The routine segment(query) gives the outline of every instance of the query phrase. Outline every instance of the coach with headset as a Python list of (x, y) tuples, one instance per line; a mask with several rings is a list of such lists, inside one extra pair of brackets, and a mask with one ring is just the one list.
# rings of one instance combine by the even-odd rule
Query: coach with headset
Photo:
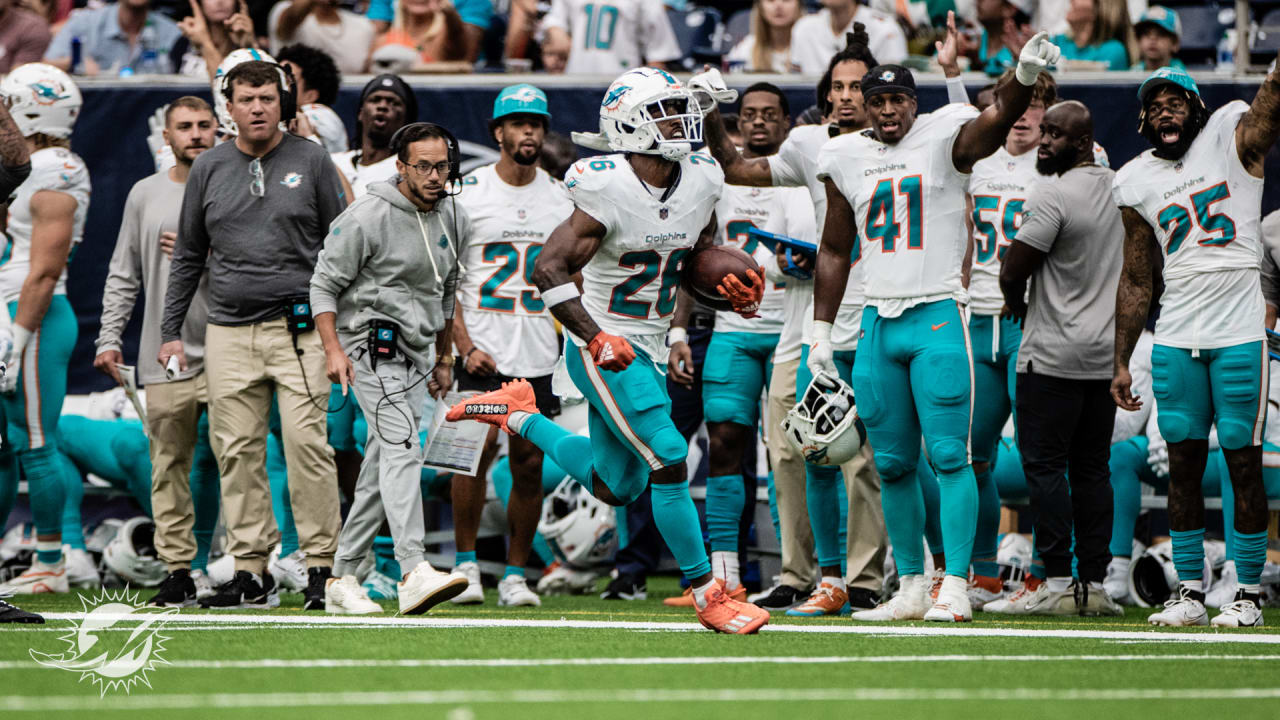
[(369, 435), (352, 505), (340, 538), (334, 574), (326, 596), (326, 611), (345, 614), (379, 612), (353, 575), (375, 539), (385, 511), (402, 577), (397, 591), (402, 614), (420, 613), (466, 588), (465, 575), (436, 572), (425, 559), (420, 471), (423, 459), (417, 430), (428, 392), (440, 399), (452, 384), (452, 322), (460, 255), (472, 232), (469, 216), (451, 195), (460, 179), (458, 142), (449, 131), (435, 124), (420, 122), (403, 126), (390, 141), (398, 175), (369, 185), (365, 194), (333, 222), (310, 283), (312, 305), (325, 350), (328, 376), (346, 395), (349, 385), (367, 420)]
[(273, 518), (265, 461), (265, 441), (273, 391), (278, 399), (293, 511), (309, 574), (304, 609), (321, 610), (340, 530), (339, 497), (334, 462), (326, 438), (327, 381), (323, 346), (314, 328), (308, 297), (310, 279), (330, 224), (347, 206), (337, 169), (320, 145), (282, 131), (279, 124), (292, 118), (296, 106), (285, 69), (272, 63), (252, 61), (237, 65), (222, 79), (221, 88), (238, 131), (237, 138), (201, 154), (192, 165), (183, 199), (165, 304), (158, 361), (167, 367), (187, 369), (179, 333), (202, 274), (208, 269), (209, 305), (205, 363), (210, 404), (210, 440), (219, 465), (228, 553), (235, 557), (235, 576), (201, 605), (214, 608), (269, 607), (278, 603), (274, 581), (266, 571)]

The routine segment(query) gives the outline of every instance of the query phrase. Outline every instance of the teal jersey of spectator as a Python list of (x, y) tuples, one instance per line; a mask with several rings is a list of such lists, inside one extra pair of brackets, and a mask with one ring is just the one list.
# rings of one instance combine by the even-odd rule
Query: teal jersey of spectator
[(993, 55), (988, 54), (988, 33), (984, 27), (982, 34), (978, 57), (978, 69), (991, 76), (1000, 76), (1005, 70), (1016, 66), (1016, 60), (1008, 47), (1003, 47)]
[[(1185, 71), (1186, 68), (1183, 62), (1177, 58), (1172, 58), (1165, 66)], [(1153, 72), (1148, 70), (1147, 70), (1143, 62), (1140, 61), (1133, 64), (1129, 70), (1147, 72)]]
[(1129, 60), (1127, 51), (1123, 43), (1115, 39), (1111, 39), (1104, 42), (1081, 47), (1065, 34), (1060, 34), (1052, 38), (1052, 42), (1060, 48), (1062, 61), (1072, 60), (1106, 62), (1108, 70), (1125, 70), (1129, 68)]
[[(487, 28), (494, 14), (492, 0), (456, 0), (453, 4), (459, 15), (462, 22), (482, 28)], [(394, 22), (394, 9), (393, 0), (371, 0), (366, 15), (370, 21)]]
[(175, 72), (169, 55), (173, 47), (182, 36), (176, 24), (167, 17), (156, 12), (149, 12), (146, 22), (136, 44), (131, 47), (128, 37), (118, 23), (118, 6), (113, 3), (97, 9), (75, 10), (44, 52), (46, 60), (70, 58), (72, 38), (80, 38), (84, 55), (92, 58), (103, 72), (117, 72), (122, 68), (135, 66), (144, 50), (155, 50), (159, 70), (163, 72)]

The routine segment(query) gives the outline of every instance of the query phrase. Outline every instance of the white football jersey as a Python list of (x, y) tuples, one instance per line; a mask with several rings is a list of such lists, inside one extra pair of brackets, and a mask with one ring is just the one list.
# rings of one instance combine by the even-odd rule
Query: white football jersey
[[(763, 230), (769, 225), (771, 217), (782, 213), (785, 194), (798, 192), (807, 197), (803, 190), (792, 188), (751, 187), (726, 184), (715, 208), (721, 243), (743, 249), (766, 271), (766, 275), (776, 278), (779, 274), (775, 254), (765, 245), (749, 238), (749, 231), (752, 227)], [(765, 291), (758, 313), (760, 317), (748, 319), (733, 312), (717, 311), (715, 326), (716, 332), (743, 332), (763, 334), (780, 333), (783, 323), (783, 296), (786, 283), (766, 280)]]
[(572, 45), (565, 70), (566, 74), (614, 74), (639, 66), (644, 63), (678, 61), (683, 55), (661, 0), (553, 0), (551, 9), (543, 21), (543, 27), (557, 27), (570, 34)]
[(1023, 219), (1023, 208), (1032, 186), (1043, 178), (1035, 169), (1037, 147), (1016, 156), (1001, 147), (996, 153), (975, 163), (969, 182), (969, 192), (973, 202), (972, 214), (974, 247), (971, 277), (968, 291), (972, 312), (984, 315), (998, 315), (1003, 307), (1003, 297), (999, 284), (999, 276), (1004, 255), (1015, 238)]
[[(58, 147), (40, 149), (30, 155), (31, 171), (29, 177), (18, 187), (14, 200), (9, 204), (6, 234), (5, 260), (0, 267), (0, 288), (7, 302), (16, 301), (30, 269), (31, 236), (33, 223), (30, 203), (32, 196), (41, 191), (53, 191), (68, 194), (76, 201), (69, 257), (82, 240), (91, 192), (89, 173), (83, 159), (69, 150)], [(67, 270), (65, 266), (54, 288), (54, 295), (66, 295)]]
[(392, 178), (398, 174), (396, 163), (397, 158), (394, 154), (372, 165), (363, 165), (359, 164), (360, 150), (350, 150), (345, 152), (332, 153), (331, 157), (352, 187), (354, 200), (364, 196), (368, 186), (374, 183)]
[(463, 177), (457, 200), (471, 217), (472, 233), (461, 259), (458, 298), (468, 333), (475, 345), (494, 358), (499, 373), (512, 377), (536, 377), (552, 374), (560, 349), (554, 320), (532, 281), (536, 259), (551, 232), (572, 214), (573, 204), (561, 183), (539, 168), (533, 182), (516, 188), (499, 178), (495, 165), (486, 165)]
[(1157, 344), (1190, 349), (1212, 349), (1264, 339), (1265, 308), (1260, 285), (1260, 269), (1263, 250), (1260, 228), (1263, 179), (1252, 176), (1239, 160), (1235, 138), (1236, 128), (1249, 105), (1235, 100), (1215, 111), (1183, 157), (1175, 161), (1159, 159), (1150, 149), (1129, 162), (1116, 174), (1112, 193), (1118, 206), (1134, 208), (1152, 228), (1164, 256), (1165, 289), (1160, 299), (1161, 311), (1155, 330)]
[[(812, 325), (812, 314), (813, 281), (787, 276), (783, 300), (783, 327), (774, 354), (774, 363), (799, 359), (804, 338), (809, 335)], [(764, 229), (769, 232), (816, 244), (817, 240), (816, 229), (810, 197), (807, 192), (798, 188), (785, 190), (781, 212), (772, 213)]]
[[(818, 175), (818, 162), (823, 147), (833, 139), (831, 125), (809, 125), (793, 128), (777, 153), (768, 157), (773, 185), (783, 187), (804, 187), (808, 190), (813, 209), (816, 231), (816, 244), (820, 244), (826, 216), (826, 194), (825, 185)], [(864, 302), (862, 266), (853, 258), (840, 309), (833, 324), (832, 339), (833, 348), (837, 350), (855, 350), (861, 323), (861, 310)], [(812, 317), (805, 322), (803, 340), (807, 346), (811, 340)]]
[[(599, 326), (608, 333), (634, 338), (649, 337), (640, 344), (649, 351), (661, 348), (675, 308), (684, 260), (711, 219), (723, 186), (723, 171), (709, 155), (697, 152), (680, 161), (680, 180), (665, 201), (661, 200), (664, 190), (645, 187), (622, 154), (605, 155), (577, 161), (566, 174), (566, 182), (575, 206), (605, 226), (607, 233), (596, 252), (583, 269), (583, 305)], [(592, 338), (577, 338), (580, 345)]]
[(968, 302), (961, 281), (962, 265), (968, 242), (964, 216), (969, 175), (956, 170), (952, 156), (953, 145), (961, 127), (979, 113), (973, 106), (953, 104), (917, 117), (909, 133), (897, 143), (889, 146), (875, 139), (870, 130), (842, 136), (825, 145), (819, 163), (819, 176), (832, 178), (853, 207), (860, 245), (855, 262), (864, 265), (866, 304), (876, 306), (881, 317), (899, 317), (908, 307), (947, 298)]

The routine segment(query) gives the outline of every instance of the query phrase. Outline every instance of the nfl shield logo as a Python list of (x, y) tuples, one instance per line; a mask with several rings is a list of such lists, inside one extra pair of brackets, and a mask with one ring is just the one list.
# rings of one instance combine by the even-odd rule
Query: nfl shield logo
[(523, 209), (518, 209), (517, 215), (519, 220), (526, 220), (526, 211)]
[(1180, 161), (1175, 164), (1174, 168), (1175, 172), (1180, 173), (1182, 172), (1184, 166), (1182, 161)]
[(1011, 161), (1007, 163), (1007, 169), (1010, 173), (1014, 171), (1016, 166), (1015, 162)]
[(659, 217), (661, 220), (665, 220), (668, 218), (669, 212), (668, 208), (663, 207), (659, 209)]

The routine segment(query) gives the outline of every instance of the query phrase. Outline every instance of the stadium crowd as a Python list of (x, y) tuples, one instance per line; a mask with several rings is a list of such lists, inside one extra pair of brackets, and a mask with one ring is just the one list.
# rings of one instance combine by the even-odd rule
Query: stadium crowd
[[(1253, 102), (1208, 109), (1176, 53), (1182, 28), (1173, 9), (1098, 2), (978, 2), (970, 24), (929, 2), (876, 8), (834, 1), (809, 17), (787, 3), (763, 0), (752, 9), (752, 32), (728, 55), (728, 65), (819, 75), (817, 107), (798, 113), (778, 87), (761, 81), (735, 93), (712, 68), (682, 84), (658, 65), (681, 58), (661, 7), (637, 18), (553, 4), (543, 19), (509, 24), (506, 49), (539, 43), (546, 68), (569, 72), (632, 67), (604, 94), (599, 132), (573, 133), (575, 145), (616, 154), (583, 158), (550, 128), (547, 94), (526, 82), (499, 91), (488, 128), (500, 159), (463, 175), (457, 138), (421, 117), (412, 87), (394, 71), (377, 73), (362, 89), (350, 140), (332, 105), (341, 74), (474, 61), (490, 26), (448, 3), (371, 4), (366, 14), (306, 0), (263, 6), (205, 2), (177, 25), (143, 1), (72, 12), (42, 51), (26, 41), (63, 11), (1, 6), (7, 67), (0, 85), (0, 181), (8, 206), (1, 320), (0, 517), (7, 517), (25, 480), (32, 523), (13, 525), (0, 548), (1, 593), (39, 594), (120, 581), (156, 587), (154, 605), (276, 608), (281, 590), (302, 593), (304, 609), (347, 614), (381, 612), (380, 598), (413, 615), (442, 602), (484, 603), (482, 528), (504, 533), (498, 604), (536, 607), (547, 593), (591, 591), (606, 572), (605, 600), (639, 600), (668, 552), (688, 583), (684, 595), (665, 599), (719, 632), (755, 632), (774, 611), (805, 618), (853, 612), (854, 620), (971, 620), (974, 613), (1116, 615), (1124, 603), (1164, 604), (1153, 624), (1214, 625), (1257, 626), (1276, 577), (1266, 565), (1268, 500), (1280, 498), (1280, 423), (1264, 423), (1280, 388), (1270, 387), (1266, 329), (1275, 325), (1280, 216), (1261, 218), (1262, 160), (1280, 134), (1280, 74), (1270, 71)], [(95, 366), (125, 387), (135, 411), (65, 413), (66, 373), (77, 334), (65, 273), (90, 203), (90, 172), (69, 147), (82, 97), (67, 69), (84, 74), (181, 70), (212, 79), (214, 104), (186, 95), (165, 105), (154, 173), (131, 190), (105, 286)], [(1153, 148), (1115, 173), (1094, 137), (1090, 108), (1060, 96), (1051, 69), (1076, 60), (1143, 70), (1141, 133)], [(449, 423), (489, 423), (474, 474), (423, 467), (423, 453), (447, 406)], [(948, 105), (917, 110), (907, 30), (937, 22), (935, 61), (948, 77)], [(145, 515), (85, 534), (82, 474), (95, 474), (130, 495)], [(1144, 487), (1168, 488), (1170, 541), (1146, 549), (1136, 532)], [(449, 572), (430, 563), (424, 499), (451, 505), (454, 554)], [(752, 537), (772, 531), (781, 554), (779, 575), (749, 596)], [(121, 337), (141, 291), (145, 298), (135, 394)], [(1222, 496), (1224, 548), (1205, 540), (1204, 495)], [(994, 79), (971, 99), (958, 79), (964, 56)], [(772, 527), (753, 527), (757, 484), (767, 487)], [(1003, 510), (1030, 507), (1031, 541)], [(40, 620), (0, 599), (0, 621)], [(685, 457), (705, 432), (705, 471)], [(706, 492), (700, 513), (688, 489), (695, 476)], [(608, 40), (576, 50), (575, 34)], [(1202, 315), (1227, 302), (1229, 321)]]

